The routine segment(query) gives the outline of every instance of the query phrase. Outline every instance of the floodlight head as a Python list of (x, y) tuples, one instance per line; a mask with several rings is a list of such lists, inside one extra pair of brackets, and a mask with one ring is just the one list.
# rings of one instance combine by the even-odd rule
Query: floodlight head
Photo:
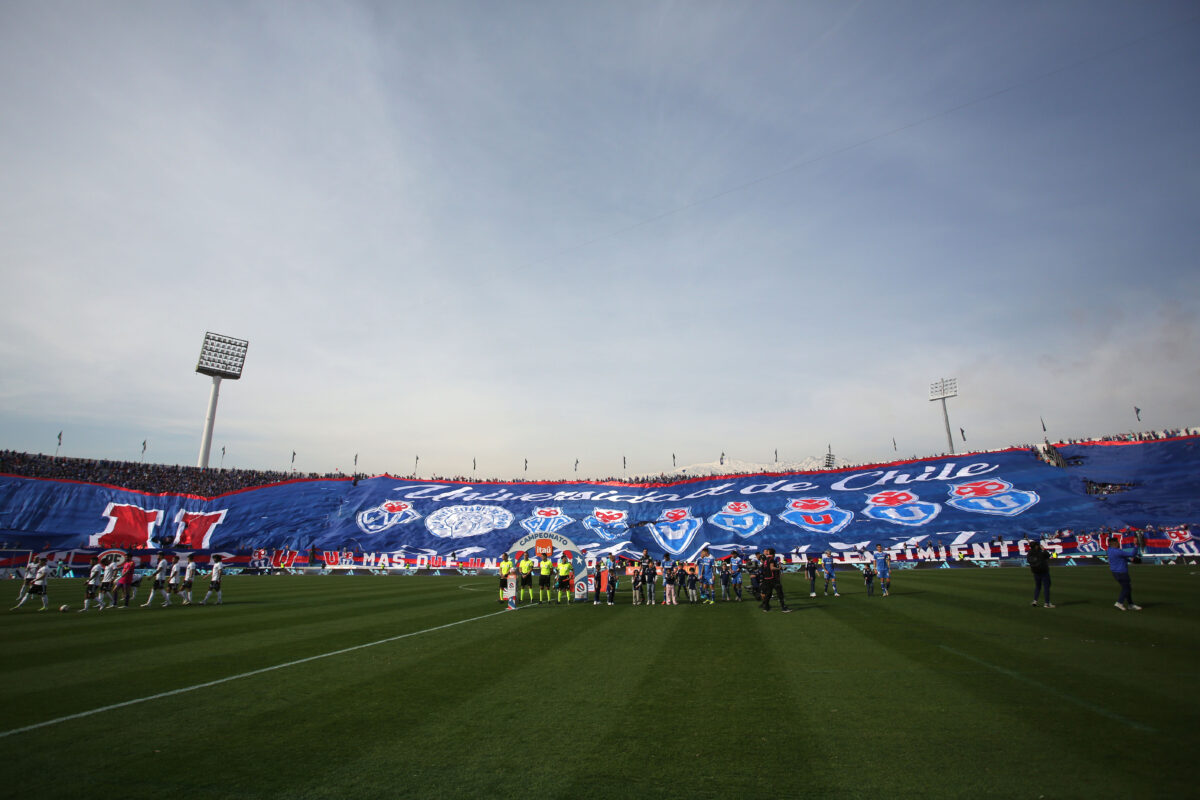
[(957, 396), (957, 378), (951, 378), (949, 379), (940, 379), (932, 383), (930, 387), (929, 399), (933, 401)]
[(234, 380), (240, 379), (248, 346), (248, 341), (209, 332), (206, 332), (196, 372), (215, 377)]

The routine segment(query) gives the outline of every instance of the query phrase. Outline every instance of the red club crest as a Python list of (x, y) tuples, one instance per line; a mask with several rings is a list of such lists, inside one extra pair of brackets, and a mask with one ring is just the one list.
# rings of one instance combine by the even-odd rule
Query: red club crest
[(401, 501), (388, 501), (382, 504), (383, 510), (390, 513), (397, 513), (409, 510), (412, 505)]
[(664, 512), (662, 516), (665, 521), (677, 522), (688, 517), (688, 509), (671, 509)]
[(832, 507), (833, 503), (829, 499), (823, 498), (801, 498), (790, 501), (789, 506), (793, 509), (798, 511), (811, 512), (822, 511)]
[(869, 498), (869, 502), (875, 505), (888, 506), (893, 507), (915, 502), (917, 500), (917, 496), (910, 492), (904, 491), (886, 491), (877, 494)]
[(603, 523), (610, 524), (618, 522), (624, 519), (625, 515), (624, 511), (600, 510), (595, 510), (593, 515)]
[(540, 508), (535, 511), (536, 516), (550, 518), (559, 516), (560, 513), (558, 509), (554, 508)]
[(726, 507), (727, 511), (734, 513), (744, 513), (750, 509), (750, 504), (746, 502), (735, 501), (728, 503)]
[(953, 492), (957, 497), (990, 497), (1008, 490), (1010, 486), (1002, 481), (992, 480), (980, 480), (962, 484), (954, 487)]

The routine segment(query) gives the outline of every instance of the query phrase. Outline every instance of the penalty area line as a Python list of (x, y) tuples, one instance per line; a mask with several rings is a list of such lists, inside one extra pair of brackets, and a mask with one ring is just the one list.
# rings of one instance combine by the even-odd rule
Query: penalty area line
[(1099, 706), (1077, 697), (1060, 691), (1050, 685), (1035, 680), (1015, 671), (991, 663), (962, 652), (942, 644), (940, 648), (959, 657), (973, 662), (993, 671), (1013, 679), (1030, 685), (1101, 716), (1126, 725), (1140, 731), (1151, 733), (1157, 733), (1155, 728), (1124, 717), (1103, 707)]
[(508, 612), (507, 608), (502, 610), (421, 630), (398, 635), (370, 642), (249, 671), (206, 682), (117, 703), (1, 732), (0, 738), (28, 732), (66, 722), (142, 703), (186, 693), (330, 657), (344, 654), (484, 619)]

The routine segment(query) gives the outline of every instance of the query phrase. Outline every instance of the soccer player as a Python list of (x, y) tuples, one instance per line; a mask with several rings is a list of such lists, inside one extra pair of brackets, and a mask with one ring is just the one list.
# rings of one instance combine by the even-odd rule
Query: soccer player
[(617, 576), (617, 563), (614, 556), (610, 555), (606, 558), (605, 566), (608, 573), (607, 592), (607, 599), (608, 605), (614, 605), (616, 594), (618, 581)]
[(1121, 548), (1119, 536), (1112, 536), (1109, 540), (1106, 553), (1110, 569), (1114, 578), (1122, 586), (1118, 599), (1114, 605), (1118, 609), (1124, 611), (1128, 610), (1141, 611), (1141, 607), (1133, 603), (1131, 585), (1128, 564), (1138, 558), (1138, 552), (1136, 547), (1128, 548)]
[(883, 597), (889, 596), (890, 588), (890, 554), (884, 552), (882, 544), (877, 544), (874, 553), (870, 554), (874, 562), (874, 568), (878, 575), (880, 582), (881, 593)]
[(708, 604), (714, 604), (714, 584), (715, 560), (711, 555), (708, 548), (704, 547), (701, 552), (701, 556), (697, 562), (701, 587), (700, 591), (702, 602)]
[(539, 602), (549, 602), (551, 599), (551, 577), (554, 569), (554, 565), (548, 554), (543, 553), (538, 562), (539, 576)]
[(647, 549), (644, 549), (639, 564), (642, 575), (642, 585), (646, 594), (646, 603), (650, 606), (654, 606), (655, 602), (657, 575), (657, 568), (654, 560), (649, 554)]
[(529, 602), (533, 603), (532, 580), (532, 573), (534, 564), (527, 551), (521, 553), (520, 559), (518, 563), (519, 581), (519, 595), (518, 600), (523, 600), (525, 595), (528, 591)]
[(83, 608), (79, 609), (81, 613), (89, 609), (91, 601), (96, 599), (99, 604), (97, 597), (100, 581), (103, 571), (103, 567), (99, 562), (98, 558), (92, 557), (90, 560), (90, 569), (85, 584), (85, 596)]
[(102, 575), (100, 587), (100, 610), (104, 610), (107, 607), (115, 607), (115, 599), (113, 591), (114, 584), (120, 568), (120, 565), (115, 556), (109, 556), (101, 562), (106, 565)]
[(180, 557), (176, 556), (173, 560), (168, 575), (167, 589), (164, 598), (163, 607), (168, 607), (171, 603), (171, 595), (175, 594), (178, 592), (183, 570), (181, 563)]
[(132, 595), (133, 590), (132, 585), (134, 573), (134, 560), (131, 552), (120, 565), (117, 579), (114, 585), (114, 606), (118, 594), (123, 596), (123, 603), (122, 608), (127, 608)]
[(509, 557), (509, 555), (506, 551), (502, 556), (499, 565), (499, 602), (502, 603), (506, 602), (506, 592), (508, 577), (512, 570), (513, 564)]
[(737, 602), (742, 602), (742, 576), (743, 560), (740, 551), (734, 551), (729, 560), (730, 573), (730, 577), (734, 590)]
[(146, 602), (141, 607), (149, 607), (153, 601), (155, 591), (161, 590), (165, 601), (169, 597), (165, 587), (168, 573), (171, 565), (171, 555), (164, 555), (159, 558), (153, 577), (153, 584)]
[(828, 597), (830, 586), (832, 585), (834, 597), (840, 597), (837, 587), (835, 568), (835, 562), (831, 551), (825, 551), (822, 560), (822, 564), (824, 575), (824, 594)]
[(29, 582), (27, 591), (23, 593), (18, 603), (12, 610), (20, 608), (32, 594), (41, 596), (42, 607), (38, 611), (45, 611), (48, 606), (48, 593), (47, 586), (49, 571), (46, 557), (39, 557), (36, 562), (36, 566), (32, 570), (32, 577)]
[(210, 575), (210, 583), (209, 588), (205, 596), (200, 603), (200, 605), (206, 605), (211, 596), (216, 592), (216, 605), (222, 604), (221, 581), (224, 567), (223, 562), (223, 556), (219, 554), (215, 554), (212, 558), (212, 567)]
[(810, 597), (816, 598), (815, 585), (818, 575), (819, 565), (819, 561), (814, 557), (810, 557), (805, 564), (805, 572), (810, 584)]
[(787, 607), (781, 581), (781, 568), (773, 548), (768, 548), (764, 553), (762, 564), (763, 577), (761, 587), (762, 600), (761, 609), (765, 612), (769, 612), (771, 599), (773, 594), (778, 595), (780, 605), (782, 613), (790, 613), (791, 609)]
[(181, 589), (184, 599), (181, 605), (191, 605), (192, 600), (191, 594), (195, 573), (196, 566), (193, 559), (189, 557), (185, 566)]
[(1030, 545), (1026, 560), (1031, 569), (1035, 582), (1035, 591), (1031, 605), (1037, 607), (1038, 599), (1044, 589), (1044, 607), (1053, 608), (1050, 597), (1051, 584), (1049, 566), (1049, 553), (1041, 545), (1040, 541), (1035, 540)]
[(565, 551), (561, 557), (560, 561), (556, 566), (558, 581), (556, 603), (561, 602), (565, 591), (568, 603), (573, 602), (573, 569), (570, 557)]

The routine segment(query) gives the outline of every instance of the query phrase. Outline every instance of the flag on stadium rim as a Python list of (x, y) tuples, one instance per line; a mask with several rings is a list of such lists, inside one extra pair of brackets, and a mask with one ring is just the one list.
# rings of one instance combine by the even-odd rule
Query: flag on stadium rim
[(57, 436), (58, 444), (60, 447), (62, 443), (63, 431), (62, 433), (61, 429)]
[(577, 472), (578, 470), (579, 462), (579, 458), (575, 459), (574, 467), (574, 471)]
[(147, 441), (149, 440), (143, 440), (142, 447), (142, 454), (145, 454), (147, 447)]
[(1042, 426), (1043, 432), (1047, 432), (1047, 428), (1043, 417), (1039, 417)]
[(895, 437), (893, 437), (893, 445), (894, 451), (898, 452), (898, 448), (897, 443)]
[(960, 429), (960, 434), (964, 442), (966, 441), (965, 436), (965, 431), (961, 426)]
[(1139, 407), (1135, 406), (1134, 407), (1136, 419), (1140, 422), (1140, 413), (1141, 409)]
[(291, 463), (294, 464), (295, 459), (296, 455), (296, 451), (292, 451), (291, 459)]

